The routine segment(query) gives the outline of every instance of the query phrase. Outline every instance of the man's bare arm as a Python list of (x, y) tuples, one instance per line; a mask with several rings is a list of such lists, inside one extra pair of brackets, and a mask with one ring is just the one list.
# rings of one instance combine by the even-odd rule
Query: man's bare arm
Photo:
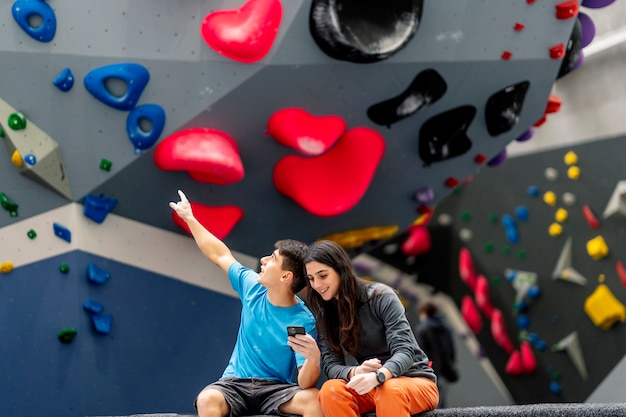
[(178, 190), (180, 201), (176, 203), (170, 201), (169, 205), (189, 227), (195, 241), (202, 253), (211, 261), (219, 267), (226, 273), (228, 273), (228, 269), (232, 263), (236, 262), (229, 248), (219, 239), (209, 231), (197, 220), (193, 214), (190, 202), (182, 191)]

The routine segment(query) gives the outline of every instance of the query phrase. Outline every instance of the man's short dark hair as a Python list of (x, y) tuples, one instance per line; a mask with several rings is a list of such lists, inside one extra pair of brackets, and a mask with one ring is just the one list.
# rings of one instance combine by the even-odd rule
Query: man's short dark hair
[(302, 242), (290, 239), (276, 241), (275, 246), (282, 258), (282, 269), (293, 272), (293, 279), (291, 287), (294, 294), (298, 293), (305, 287), (307, 282), (306, 277), (306, 272), (304, 260), (308, 250), (308, 246)]

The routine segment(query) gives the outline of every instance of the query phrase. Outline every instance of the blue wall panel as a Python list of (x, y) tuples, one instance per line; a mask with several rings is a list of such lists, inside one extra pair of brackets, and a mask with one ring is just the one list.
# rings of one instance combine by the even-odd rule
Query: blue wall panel
[[(0, 415), (4, 417), (57, 415), (66, 417), (92, 415), (122, 415), (135, 413), (166, 412), (188, 413), (195, 411), (192, 404), (196, 394), (207, 384), (219, 377), (227, 363), (236, 335), (240, 314), (240, 303), (238, 299), (206, 290), (150, 272), (78, 251), (12, 270), (10, 274), (0, 276)], [(104, 305), (104, 312), (114, 315), (110, 334), (98, 334), (92, 328), (89, 315), (81, 306), (88, 298)], [(90, 261), (111, 274), (111, 278), (102, 286), (88, 282), (86, 271)], [(64, 345), (57, 340), (57, 332), (66, 327), (74, 327), (79, 331), (72, 344)], [(71, 267), (68, 274), (61, 273), (58, 266), (64, 261)]]

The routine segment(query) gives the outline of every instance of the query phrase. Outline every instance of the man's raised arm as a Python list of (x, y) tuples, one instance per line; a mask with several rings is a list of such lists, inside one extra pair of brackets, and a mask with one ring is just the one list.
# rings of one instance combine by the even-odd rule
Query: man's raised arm
[(229, 248), (219, 239), (209, 231), (197, 220), (193, 214), (190, 202), (182, 191), (178, 190), (180, 201), (176, 203), (170, 201), (169, 205), (178, 215), (188, 225), (198, 247), (207, 258), (219, 267), (226, 273), (228, 273), (228, 269), (232, 263), (236, 262)]

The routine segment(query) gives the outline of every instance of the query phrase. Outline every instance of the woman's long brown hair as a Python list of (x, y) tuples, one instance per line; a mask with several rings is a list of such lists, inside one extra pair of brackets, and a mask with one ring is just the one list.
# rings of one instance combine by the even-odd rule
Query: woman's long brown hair
[(353, 268), (351, 260), (343, 248), (334, 242), (330, 241), (319, 241), (312, 244), (309, 248), (308, 254), (305, 260), (305, 264), (314, 261), (324, 264), (337, 272), (340, 278), (340, 283), (337, 298), (325, 302), (322, 297), (308, 285), (307, 303), (316, 319), (319, 333), (324, 336), (331, 351), (337, 354), (347, 353), (353, 356), (360, 348), (360, 338), (361, 328), (358, 312), (362, 304), (360, 300), (361, 286), (369, 284), (364, 280), (358, 278)]

